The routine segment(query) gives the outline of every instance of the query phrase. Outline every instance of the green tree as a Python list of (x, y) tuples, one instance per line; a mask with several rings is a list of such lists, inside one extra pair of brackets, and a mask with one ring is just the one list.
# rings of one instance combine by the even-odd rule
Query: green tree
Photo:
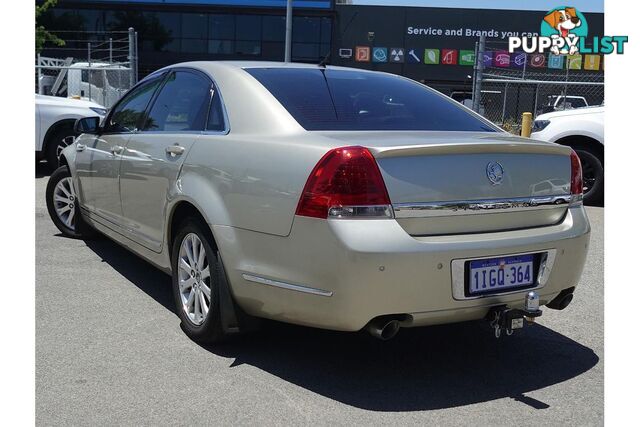
[(39, 24), (38, 20), (47, 10), (53, 7), (57, 4), (57, 0), (46, 0), (40, 5), (36, 5), (35, 17), (36, 19), (36, 53), (40, 53), (44, 47), (45, 43), (50, 42), (57, 46), (64, 46), (65, 44), (64, 40), (61, 39), (55, 35), (47, 31), (44, 26)]

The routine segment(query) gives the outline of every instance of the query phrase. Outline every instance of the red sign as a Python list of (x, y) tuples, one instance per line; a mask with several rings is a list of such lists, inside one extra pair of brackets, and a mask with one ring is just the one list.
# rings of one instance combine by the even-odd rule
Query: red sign
[(452, 65), (456, 65), (458, 62), (458, 51), (454, 49), (442, 49), (441, 52), (441, 64)]
[(356, 46), (355, 50), (356, 54), (355, 57), (355, 61), (360, 62), (370, 62), (370, 47), (366, 46)]
[(494, 66), (499, 67), (509, 67), (511, 60), (510, 54), (506, 51), (498, 51), (494, 53)]

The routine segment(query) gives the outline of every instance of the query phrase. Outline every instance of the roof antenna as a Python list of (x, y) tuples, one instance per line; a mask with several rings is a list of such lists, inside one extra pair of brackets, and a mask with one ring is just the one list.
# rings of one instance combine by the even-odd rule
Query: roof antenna
[[(331, 47), (330, 47), (328, 52), (318, 65), (320, 67), (326, 68), (327, 63), (328, 64), (331, 54)], [(344, 28), (340, 35), (340, 39), (342, 39), (342, 37), (346, 32), (346, 31), (354, 20), (358, 14), (357, 10), (352, 16), (351, 18), (347, 24)]]

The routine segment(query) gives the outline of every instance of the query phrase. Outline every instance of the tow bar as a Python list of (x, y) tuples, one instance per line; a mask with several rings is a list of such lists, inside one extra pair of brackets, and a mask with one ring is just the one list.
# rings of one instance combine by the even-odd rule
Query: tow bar
[(539, 297), (538, 293), (534, 291), (530, 291), (525, 298), (524, 309), (514, 309), (503, 306), (493, 307), (487, 315), (491, 327), (494, 329), (495, 337), (499, 339), (504, 331), (507, 336), (511, 336), (516, 329), (523, 329), (525, 320), (530, 324), (534, 323), (536, 318), (541, 316), (542, 312), (539, 308)]

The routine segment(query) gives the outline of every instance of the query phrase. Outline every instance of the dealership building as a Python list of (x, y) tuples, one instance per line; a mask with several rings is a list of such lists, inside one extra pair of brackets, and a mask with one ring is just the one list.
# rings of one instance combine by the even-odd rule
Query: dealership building
[[(508, 37), (512, 35), (535, 35), (539, 33), (544, 11), (415, 7), (397, 7), (352, 5), (350, 0), (295, 0), (292, 39), (292, 59), (298, 62), (319, 63), (325, 56), (331, 64), (391, 72), (424, 82), (446, 93), (471, 89), (476, 45), (480, 35), (484, 35), (495, 50), (506, 50)], [(66, 31), (60, 35), (68, 41), (64, 49), (46, 48), (42, 55), (58, 57), (86, 55), (86, 45), (82, 37), (103, 32), (125, 31), (133, 26), (138, 34), (138, 69), (140, 77), (168, 64), (196, 60), (261, 60), (282, 61), (284, 57), (285, 21), (286, 0), (61, 0), (40, 21), (50, 31)], [(603, 35), (605, 16), (601, 13), (584, 13), (590, 37)], [(590, 73), (602, 71), (604, 62), (599, 59), (597, 68), (585, 58), (578, 72)]]

